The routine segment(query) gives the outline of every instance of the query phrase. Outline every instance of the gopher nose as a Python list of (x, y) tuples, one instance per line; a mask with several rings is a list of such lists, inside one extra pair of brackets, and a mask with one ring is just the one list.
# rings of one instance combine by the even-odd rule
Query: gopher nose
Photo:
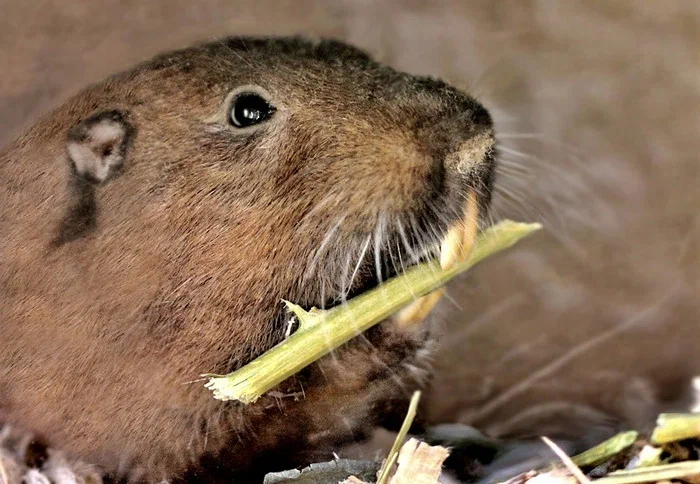
[(474, 108), (460, 114), (452, 124), (450, 149), (445, 159), (446, 168), (456, 171), (461, 174), (466, 175), (472, 173), (482, 163), (488, 160), (494, 148), (495, 140), (490, 114), (482, 107), (478, 104)]
[(489, 157), (494, 147), (494, 140), (493, 133), (490, 131), (483, 131), (465, 140), (458, 144), (455, 151), (446, 158), (445, 163), (448, 168), (454, 170), (463, 175), (467, 175), (474, 172), (475, 169)]

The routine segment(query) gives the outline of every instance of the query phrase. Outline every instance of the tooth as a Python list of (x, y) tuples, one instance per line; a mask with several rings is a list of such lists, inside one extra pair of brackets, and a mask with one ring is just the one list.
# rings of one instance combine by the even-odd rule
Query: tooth
[(440, 300), (444, 293), (444, 289), (439, 289), (418, 299), (400, 311), (395, 317), (396, 323), (400, 326), (407, 326), (422, 321)]
[(462, 239), (463, 239), (461, 223), (457, 223), (452, 227), (449, 230), (441, 245), (440, 254), (440, 265), (442, 269), (448, 269), (454, 265), (460, 258), (460, 248), (462, 244)]
[[(475, 192), (470, 192), (465, 203), (464, 218), (451, 227), (441, 245), (440, 258), (440, 265), (443, 270), (449, 269), (457, 263), (468, 259), (474, 247), (478, 229), (478, 206)], [(418, 299), (400, 311), (395, 318), (398, 325), (405, 326), (423, 320), (444, 295), (444, 289), (440, 289)]]
[(475, 192), (470, 192), (464, 207), (464, 218), (451, 227), (441, 245), (440, 264), (442, 269), (448, 269), (458, 262), (465, 261), (471, 255), (476, 237), (478, 226), (478, 209), (476, 196)]
[(478, 228), (478, 213), (479, 215), (476, 193), (472, 191), (469, 193), (466, 205), (466, 210), (465, 217), (463, 221), (464, 227), (462, 242), (462, 261), (466, 260), (471, 256), (477, 236)]

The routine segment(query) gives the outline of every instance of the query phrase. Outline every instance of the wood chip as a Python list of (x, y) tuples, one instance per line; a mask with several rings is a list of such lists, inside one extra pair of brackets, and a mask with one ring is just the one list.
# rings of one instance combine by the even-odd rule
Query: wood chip
[(411, 438), (402, 446), (398, 459), (398, 468), (396, 472), (389, 482), (392, 484), (436, 484), (442, 470), (443, 463), (449, 454), (449, 450), (440, 446), (431, 446), (424, 442)]

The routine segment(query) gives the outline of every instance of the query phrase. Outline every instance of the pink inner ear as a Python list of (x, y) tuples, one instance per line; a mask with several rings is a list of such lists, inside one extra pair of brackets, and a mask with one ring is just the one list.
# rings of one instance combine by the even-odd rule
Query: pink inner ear
[(123, 142), (127, 132), (123, 125), (110, 120), (105, 120), (90, 126), (87, 135), (83, 141), (69, 141), (67, 147), (68, 153), (78, 173), (84, 176), (89, 176), (99, 182), (104, 181), (115, 167), (121, 164), (122, 156), (119, 152), (119, 144)]
[(89, 132), (90, 144), (95, 145), (115, 144), (121, 141), (125, 135), (125, 128), (120, 124), (109, 120), (105, 120), (90, 126)]

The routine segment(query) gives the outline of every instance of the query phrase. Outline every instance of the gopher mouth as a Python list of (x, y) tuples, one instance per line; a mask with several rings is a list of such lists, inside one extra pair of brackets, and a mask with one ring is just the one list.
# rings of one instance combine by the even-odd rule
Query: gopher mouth
[[(452, 225), (448, 230), (440, 245), (440, 265), (443, 270), (449, 269), (456, 264), (467, 260), (470, 256), (474, 247), (478, 230), (478, 204), (475, 192), (471, 191), (468, 196), (464, 205), (462, 218)], [(396, 315), (395, 319), (398, 324), (404, 326), (422, 321), (440, 300), (444, 294), (445, 289), (441, 288), (425, 296), (419, 298), (403, 309)]]
[[(365, 263), (363, 271), (365, 275), (360, 283), (351, 290), (342, 298), (337, 298), (325, 308), (328, 309), (337, 306), (358, 295), (373, 289), (381, 284), (383, 280), (397, 276), (407, 269), (427, 260), (438, 259), (442, 269), (446, 270), (463, 261), (467, 260), (471, 254), (477, 236), (479, 216), (479, 209), (476, 193), (472, 191), (468, 194), (461, 210), (462, 216), (448, 227), (445, 233), (434, 246), (422, 247), (422, 254), (412, 254), (398, 265), (393, 255), (383, 252), (379, 261), (372, 261), (371, 255)], [(397, 321), (401, 324), (408, 324), (422, 320), (441, 298), (445, 291), (441, 289), (417, 299), (398, 314)], [(406, 234), (401, 233), (402, 243), (404, 247), (410, 247), (410, 242), (406, 240)], [(376, 265), (380, 265), (381, 270), (376, 270)]]

